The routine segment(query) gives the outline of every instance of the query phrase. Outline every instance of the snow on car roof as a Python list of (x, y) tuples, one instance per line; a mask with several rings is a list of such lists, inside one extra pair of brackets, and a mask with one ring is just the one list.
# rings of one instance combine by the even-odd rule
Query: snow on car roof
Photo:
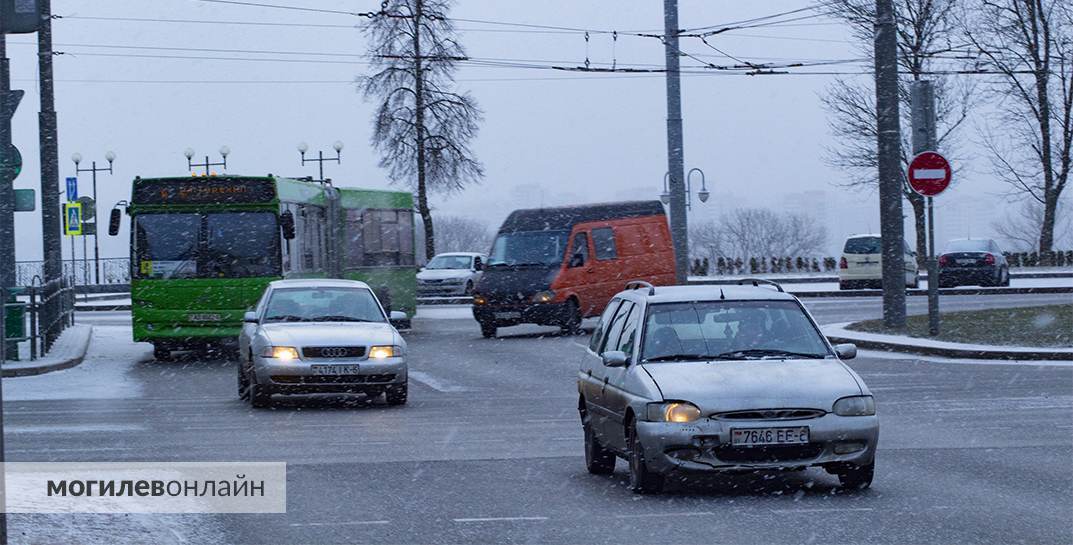
[(321, 288), (332, 287), (361, 288), (370, 289), (368, 285), (364, 282), (353, 280), (319, 278), (308, 278), (304, 279), (289, 279), (277, 280), (270, 283), (269, 286), (275, 288)]
[(626, 290), (625, 294), (634, 294), (650, 303), (688, 302), (693, 301), (770, 300), (792, 300), (796, 298), (791, 294), (777, 291), (775, 287), (770, 285), (761, 284), (755, 287), (751, 285), (708, 285), (686, 286), (656, 286), (654, 295), (648, 295), (648, 288), (641, 288), (634, 290)]

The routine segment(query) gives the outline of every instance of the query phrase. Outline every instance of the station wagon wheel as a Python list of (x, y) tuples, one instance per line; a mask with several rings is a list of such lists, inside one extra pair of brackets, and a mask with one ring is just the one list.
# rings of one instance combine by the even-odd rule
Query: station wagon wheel
[(643, 494), (658, 493), (662, 491), (664, 483), (664, 477), (649, 470), (644, 459), (643, 447), (637, 434), (635, 424), (631, 422), (628, 435), (629, 463), (629, 486), (632, 491)]
[(615, 455), (600, 444), (592, 429), (590, 419), (586, 416), (583, 420), (585, 459), (586, 467), (589, 473), (600, 475), (611, 475), (614, 471), (616, 460)]

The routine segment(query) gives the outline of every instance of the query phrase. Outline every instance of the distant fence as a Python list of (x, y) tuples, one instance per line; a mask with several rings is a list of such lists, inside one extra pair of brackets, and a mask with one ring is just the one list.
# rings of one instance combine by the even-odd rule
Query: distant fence
[[(116, 284), (129, 284), (130, 280), (129, 258), (101, 258), (100, 263), (100, 277), (99, 282), (95, 279), (94, 262), (91, 258), (86, 261), (80, 260), (63, 260), (63, 277), (73, 279), (75, 285)], [(17, 261), (15, 265), (16, 273), (16, 286), (29, 286), (35, 277), (44, 278), (43, 261)]]
[[(718, 257), (713, 261), (708, 258), (694, 258), (690, 265), (690, 276), (710, 276), (756, 274), (801, 273), (832, 273), (838, 271), (839, 259), (835, 257), (804, 256), (796, 257), (772, 257)], [(1012, 268), (1023, 268), (1049, 266), (1073, 267), (1073, 250), (1052, 252), (1043, 258), (1036, 252), (1003, 252)]]

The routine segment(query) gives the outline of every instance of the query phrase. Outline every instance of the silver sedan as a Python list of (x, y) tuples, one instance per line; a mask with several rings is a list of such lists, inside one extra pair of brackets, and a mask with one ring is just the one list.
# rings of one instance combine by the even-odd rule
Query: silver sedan
[(385, 394), (387, 404), (400, 405), (407, 402), (408, 389), (406, 342), (390, 322), (405, 320), (405, 314), (397, 311), (388, 315), (368, 285), (358, 281), (317, 279), (313, 280), (281, 280), (270, 283), (254, 311), (247, 312), (239, 339), (238, 394), (257, 408), (271, 405), (273, 394), (341, 393), (358, 393), (373, 396)]
[(581, 365), (578, 382), (580, 414), (584, 432), (586, 463), (590, 473), (610, 474), (618, 457), (628, 460), (631, 486), (636, 492), (659, 492), (667, 475), (717, 471), (731, 471), (818, 466), (838, 476), (844, 487), (865, 488), (872, 482), (879, 427), (873, 397), (862, 379), (842, 361), (856, 356), (854, 345), (831, 346), (798, 300), (776, 286), (642, 287), (619, 293), (605, 310)]

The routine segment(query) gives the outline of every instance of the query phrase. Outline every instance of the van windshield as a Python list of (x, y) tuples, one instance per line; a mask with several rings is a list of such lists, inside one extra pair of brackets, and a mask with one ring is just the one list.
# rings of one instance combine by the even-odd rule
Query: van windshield
[(500, 233), (495, 240), (491, 254), (488, 259), (488, 266), (556, 266), (562, 262), (569, 235), (569, 231), (522, 231), (524, 232)]
[(845, 254), (877, 254), (881, 253), (881, 239), (878, 237), (854, 237), (847, 240), (845, 244), (844, 251)]

